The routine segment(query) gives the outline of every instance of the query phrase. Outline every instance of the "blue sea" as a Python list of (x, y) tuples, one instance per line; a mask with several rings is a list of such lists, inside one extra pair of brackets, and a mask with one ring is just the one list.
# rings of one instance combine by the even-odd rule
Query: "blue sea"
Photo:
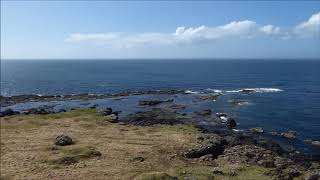
[[(216, 60), (203, 60), (199, 59), (189, 60), (145, 60), (21, 60), (17, 61), (11, 60), (1, 60), (1, 96), (10, 96), (27, 94), (52, 95), (89, 93), (94, 94), (101, 94), (140, 90), (162, 90), (175, 89), (184, 90), (190, 94), (177, 97), (177, 101), (181, 103), (193, 102), (192, 97), (202, 94), (211, 93), (220, 93), (224, 94), (215, 102), (193, 103), (194, 109), (211, 108), (216, 111), (230, 113), (237, 119), (239, 130), (254, 127), (262, 127), (266, 132), (277, 131), (294, 130), (298, 132), (297, 140), (289, 142), (280, 138), (273, 138), (277, 141), (289, 143), (301, 151), (314, 154), (320, 154), (320, 148), (304, 144), (302, 140), (307, 139), (320, 140), (320, 60), (265, 60), (261, 59), (253, 60)], [(106, 100), (95, 100), (94, 102), (103, 105), (113, 105), (120, 108), (136, 103), (138, 98), (117, 103)], [(247, 104), (239, 107), (232, 106), (227, 102), (234, 99), (246, 100)], [(253, 89), (257, 92), (248, 94), (238, 91), (245, 88)], [(139, 97), (141, 98), (168, 98), (170, 97), (151, 97)], [(18, 109), (25, 106), (21, 105), (12, 106)], [(73, 103), (85, 104), (81, 101), (74, 101)]]

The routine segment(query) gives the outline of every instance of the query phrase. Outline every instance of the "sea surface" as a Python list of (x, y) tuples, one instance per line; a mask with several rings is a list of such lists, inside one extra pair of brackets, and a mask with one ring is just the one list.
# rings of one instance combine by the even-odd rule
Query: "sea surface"
[[(288, 141), (281, 138), (273, 138), (277, 141), (291, 144), (301, 151), (314, 154), (320, 154), (320, 148), (304, 144), (302, 140), (307, 139), (320, 140), (320, 60), (262, 60), (202, 60), (198, 59), (190, 60), (146, 60), (21, 60), (17, 61), (11, 60), (1, 60), (1, 96), (10, 96), (26, 94), (51, 95), (76, 94), (83, 93), (100, 94), (139, 90), (162, 90), (175, 89), (184, 90), (190, 94), (175, 96), (175, 101), (184, 104), (191, 104), (194, 110), (207, 108), (211, 108), (217, 112), (228, 112), (237, 120), (239, 130), (254, 127), (262, 127), (266, 132), (275, 131), (285, 131), (290, 129), (298, 132), (296, 141)], [(86, 102), (81, 101), (38, 103), (33, 102), (14, 105), (13, 108), (22, 109), (26, 107), (43, 105), (66, 106), (83, 106), (89, 104), (98, 104), (102, 106), (112, 106), (119, 109), (124, 108), (138, 111), (140, 107), (134, 107), (140, 98), (149, 99), (165, 99), (171, 97), (165, 96), (148, 96), (125, 98), (121, 100), (94, 100)], [(215, 102), (195, 102), (196, 96), (209, 93), (220, 93), (224, 94)], [(234, 99), (245, 101), (243, 106), (232, 106), (229, 101)], [(253, 89), (256, 93), (241, 93), (240, 90), (247, 88)]]

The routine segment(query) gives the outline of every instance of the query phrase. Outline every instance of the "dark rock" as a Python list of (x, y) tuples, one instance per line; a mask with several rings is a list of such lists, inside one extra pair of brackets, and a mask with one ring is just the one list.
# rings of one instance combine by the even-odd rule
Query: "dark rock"
[(106, 116), (105, 115), (106, 121), (113, 123), (118, 123), (119, 121), (119, 119), (117, 115), (115, 114), (111, 114)]
[(224, 147), (224, 142), (220, 136), (216, 135), (212, 135), (211, 137), (209, 136), (205, 137), (204, 140), (199, 143), (196, 147), (185, 152), (184, 151), (184, 156), (187, 158), (199, 158), (206, 155), (210, 154), (210, 156), (214, 159), (216, 158), (223, 153)]
[(290, 130), (286, 132), (282, 132), (280, 135), (283, 137), (291, 140), (296, 139), (296, 132), (291, 130)]
[(198, 115), (203, 116), (210, 116), (212, 114), (212, 110), (210, 109), (204, 109), (204, 110), (196, 112), (194, 112)]
[(60, 146), (64, 146), (73, 144), (73, 141), (71, 137), (64, 135), (60, 135), (56, 137), (54, 143), (56, 145)]
[(252, 145), (238, 145), (225, 149), (223, 154), (218, 157), (218, 160), (222, 160), (227, 161), (231, 163), (240, 163), (257, 164), (265, 167), (269, 167), (273, 166), (274, 154), (273, 152), (264, 148)]
[(139, 105), (148, 106), (153, 106), (166, 102), (173, 102), (173, 99), (171, 99), (169, 100), (164, 101), (160, 100), (141, 100), (139, 101)]
[(236, 127), (237, 125), (235, 120), (231, 118), (228, 118), (226, 123), (227, 127), (231, 129)]
[(189, 121), (191, 120), (186, 117), (181, 115), (181, 114), (167, 110), (164, 109), (154, 108), (152, 110), (143, 112), (138, 112), (131, 114), (130, 114), (125, 118), (130, 124), (146, 126), (150, 125), (159, 124), (169, 124), (167, 125), (182, 124), (187, 122), (185, 121)]
[(32, 108), (25, 111), (24, 114), (34, 114), (43, 115), (55, 113), (54, 111), (49, 109), (46, 107), (41, 107), (37, 108)]
[(0, 117), (7, 116), (9, 116), (14, 115), (20, 113), (15, 111), (14, 111), (10, 108), (8, 108), (6, 109), (0, 113)]
[(130, 159), (130, 161), (137, 162), (143, 162), (145, 159), (143, 157), (139, 156), (138, 157), (134, 157)]
[(113, 110), (111, 110), (113, 109), (109, 107), (107, 108), (102, 111), (102, 115), (106, 116), (111, 115)]
[(261, 134), (265, 131), (260, 127), (255, 127), (257, 128), (252, 128), (249, 130), (253, 133)]
[(212, 95), (207, 95), (199, 96), (198, 98), (202, 100), (216, 101), (220, 95), (221, 94), (216, 94)]

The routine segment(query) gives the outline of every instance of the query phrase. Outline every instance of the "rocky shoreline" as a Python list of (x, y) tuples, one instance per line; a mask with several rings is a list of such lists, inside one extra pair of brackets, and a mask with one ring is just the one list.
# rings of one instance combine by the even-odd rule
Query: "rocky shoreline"
[[(212, 109), (208, 108), (186, 113), (181, 111), (185, 109), (188, 105), (178, 104), (172, 99), (143, 99), (138, 101), (137, 106), (146, 108), (143, 111), (132, 112), (120, 118), (121, 111), (114, 111), (112, 107), (102, 108), (95, 105), (88, 108), (95, 109), (103, 117), (105, 122), (117, 124), (119, 123), (142, 127), (148, 127), (156, 125), (167, 125), (171, 126), (180, 125), (185, 125), (192, 126), (198, 129), (201, 133), (193, 147), (178, 154), (187, 161), (194, 161), (214, 164), (221, 161), (234, 163), (238, 164), (257, 165), (264, 168), (273, 168), (273, 172), (268, 172), (270, 176), (277, 177), (277, 179), (291, 179), (304, 175), (306, 179), (311, 180), (320, 178), (319, 168), (320, 156), (304, 154), (296, 150), (293, 146), (287, 145), (281, 145), (264, 135), (265, 133), (291, 141), (296, 138), (297, 132), (290, 130), (283, 132), (266, 132), (260, 127), (254, 127), (240, 132), (237, 128), (237, 121), (230, 115), (223, 112), (216, 112)], [(61, 96), (42, 96), (30, 95), (7, 97), (0, 97), (1, 106), (3, 107), (19, 103), (34, 101), (44, 102), (49, 101), (80, 100), (88, 100), (112, 98), (128, 96), (151, 95), (166, 95), (189, 94), (181, 90), (167, 90), (165, 91), (150, 91), (128, 92), (115, 94), (95, 95), (85, 94)], [(72, 109), (61, 109), (58, 111), (53, 111), (49, 105), (44, 107), (32, 108), (21, 111), (15, 111), (9, 108), (4, 109), (0, 113), (0, 117), (27, 115), (43, 115), (58, 114), (74, 110)], [(73, 142), (71, 137), (61, 135), (56, 138), (55, 144), (71, 145)], [(198, 95), (199, 101), (216, 101), (221, 94)], [(319, 140), (306, 139), (304, 143), (315, 146), (320, 146)], [(235, 100), (230, 102), (233, 105), (239, 106), (246, 102), (240, 100)], [(221, 170), (215, 169), (214, 173), (223, 174)], [(143, 161), (141, 158), (136, 161)]]
[[(185, 108), (174, 103), (170, 100), (161, 101), (149, 100), (144, 100), (141, 106), (155, 106), (159, 103), (170, 103), (162, 108), (154, 107), (146, 111), (131, 113), (121, 120), (119, 117), (119, 111), (115, 111), (111, 108), (99, 109), (97, 111), (107, 123), (122, 123), (135, 126), (146, 127), (157, 125), (168, 125), (172, 126), (179, 125), (188, 125), (196, 127), (201, 133), (192, 147), (177, 154), (179, 156), (190, 162), (201, 162), (212, 165), (223, 162), (239, 164), (247, 164), (248, 166), (257, 165), (263, 168), (272, 168), (272, 171), (268, 171), (269, 175), (278, 179), (291, 179), (302, 176), (308, 180), (312, 180), (320, 178), (320, 157), (307, 155), (295, 150), (293, 147), (284, 148), (278, 144), (262, 135), (263, 131), (261, 128), (254, 128), (244, 132), (234, 131), (237, 125), (234, 119), (225, 113), (214, 112), (212, 109), (206, 109), (189, 114), (179, 113), (176, 109)], [(38, 115), (48, 115), (58, 113), (45, 109), (31, 109), (22, 113), (7, 109), (2, 116), (25, 115), (35, 114)], [(71, 137), (63, 135), (59, 135), (54, 141), (56, 145), (63, 146), (73, 145)], [(274, 134), (290, 139), (292, 139), (296, 132), (291, 131)], [(224, 175), (224, 172), (216, 168), (212, 174), (217, 174)], [(199, 117), (208, 123), (204, 126), (198, 123)], [(73, 160), (69, 160), (65, 163), (70, 164), (77, 162)], [(100, 156), (100, 152), (90, 149)], [(132, 161), (144, 161), (142, 158)], [(236, 172), (234, 172), (233, 176), (236, 176)], [(94, 110), (96, 107), (92, 107)]]
[(169, 95), (180, 94), (186, 94), (185, 90), (150, 90), (148, 91), (133, 91), (123, 92), (111, 94), (92, 94), (86, 93), (82, 94), (60, 95), (28, 95), (6, 96), (0, 96), (0, 103), (2, 107), (5, 107), (13, 105), (19, 103), (23, 103), (33, 101), (43, 102), (48, 101), (55, 101), (76, 100), (91, 100), (100, 99), (113, 98), (130, 96), (149, 95), (158, 95), (165, 94)]

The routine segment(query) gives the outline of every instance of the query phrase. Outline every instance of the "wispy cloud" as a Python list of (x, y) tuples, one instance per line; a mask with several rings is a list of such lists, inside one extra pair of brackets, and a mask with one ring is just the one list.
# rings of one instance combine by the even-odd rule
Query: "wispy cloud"
[(248, 20), (238, 21), (234, 21), (224, 25), (219, 26), (209, 27), (203, 25), (198, 27), (177, 27), (175, 31), (171, 33), (150, 32), (140, 33), (128, 33), (118, 32), (96, 33), (78, 33), (72, 34), (64, 40), (67, 42), (90, 42), (125, 48), (137, 46), (154, 44), (159, 45), (171, 45), (188, 44), (202, 42), (212, 42), (228, 38), (250, 39), (263, 36), (267, 37), (272, 36), (276, 36), (280, 39), (290, 39), (296, 36), (307, 38), (320, 38), (320, 12), (313, 15), (306, 21), (301, 23), (287, 31), (283, 31), (280, 27), (271, 24), (261, 25), (253, 21)]

